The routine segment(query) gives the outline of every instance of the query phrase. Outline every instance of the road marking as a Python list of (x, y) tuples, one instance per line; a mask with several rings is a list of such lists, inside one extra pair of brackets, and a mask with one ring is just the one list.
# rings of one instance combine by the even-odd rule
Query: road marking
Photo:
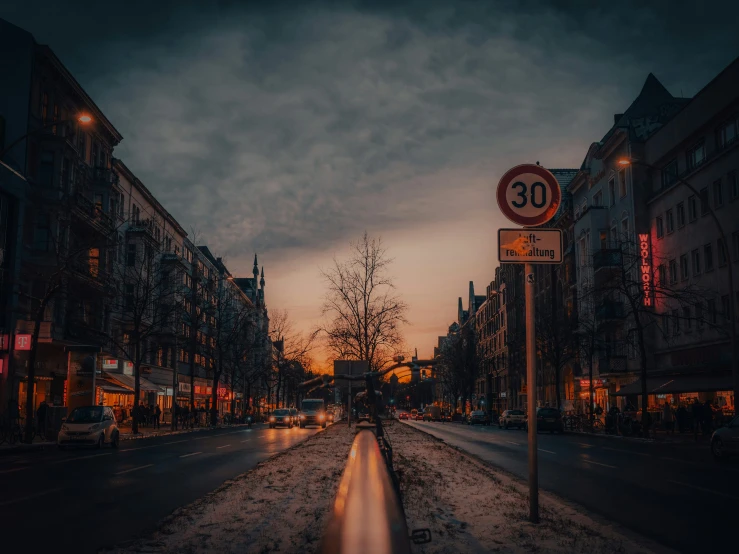
[(226, 445), (225, 445), (217, 447), (217, 449), (221, 449), (224, 448), (232, 446), (230, 445), (232, 444), (228, 444)]
[(248, 439), (241, 441), (241, 443), (245, 443), (250, 441), (252, 439)]
[(597, 462), (589, 460), (581, 460), (586, 463), (593, 464), (605, 467), (612, 469), (617, 469), (617, 467), (615, 466), (610, 465)]
[(166, 443), (159, 444), (140, 447), (126, 449), (120, 450), (121, 452), (134, 451), (144, 449), (146, 449), (168, 445), (176, 444), (180, 443), (187, 442), (187, 440), (182, 440), (178, 441), (174, 441)]
[(593, 445), (585, 443), (576, 443), (585, 448), (592, 448), (593, 446)]
[(30, 495), (20, 498), (12, 500), (8, 500), (0, 502), (0, 506), (4, 506), (37, 498), (45, 495), (54, 493), (58, 492), (62, 490), (62, 488), (55, 488), (57, 489), (52, 489)]
[(141, 466), (118, 472), (113, 475), (120, 475), (125, 474), (147, 468), (153, 466), (153, 464), (149, 464), (147, 465)]
[(65, 459), (52, 462), (48, 465), (54, 464), (63, 463), (71, 461), (80, 460), (84, 459), (110, 455), (113, 453), (107, 452), (105, 453), (101, 453), (92, 455), (75, 457), (73, 458), (65, 458)]
[(554, 452), (547, 450), (539, 448), (538, 450), (542, 452), (548, 453), (551, 454), (556, 454), (556, 452)]
[(194, 452), (196, 453), (191, 453), (179, 456), (180, 458), (184, 458), (200, 454), (203, 452)]
[(0, 473), (1, 474), (10, 473), (19, 471), (27, 469), (31, 467), (32, 466), (23, 466), (25, 467), (20, 467), (12, 469), (5, 470), (1, 470)]
[(704, 492), (711, 493), (717, 495), (734, 500), (739, 499), (739, 497), (710, 489), (690, 484), (669, 480), (668, 482), (682, 486), (688, 487), (697, 490)]
[(519, 443), (518, 443), (510, 441), (504, 441), (506, 442), (513, 445), (519, 446), (521, 444)]

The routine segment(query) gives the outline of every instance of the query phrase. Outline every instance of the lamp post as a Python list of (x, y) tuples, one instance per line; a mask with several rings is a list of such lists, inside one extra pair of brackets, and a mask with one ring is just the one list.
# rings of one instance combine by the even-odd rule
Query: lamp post
[[(736, 407), (739, 400), (739, 342), (737, 336), (736, 316), (733, 307), (736, 298), (735, 294), (731, 254), (729, 250), (729, 244), (722, 226), (713, 209), (706, 201), (706, 206), (719, 232), (723, 245), (724, 251), (728, 261), (729, 297), (729, 306), (730, 330), (732, 357), (732, 369), (733, 383), (734, 405), (735, 414), (738, 413)], [(661, 169), (648, 163), (628, 158), (622, 158), (617, 163), (622, 166), (637, 165), (661, 172)], [(696, 197), (700, 198), (700, 194), (691, 183), (675, 175), (675, 180), (689, 189)]]
[(22, 141), (48, 128), (69, 123), (77, 122), (86, 125), (92, 122), (93, 120), (91, 116), (84, 114), (74, 119), (69, 119), (49, 122), (34, 130), (29, 132), (12, 142), (0, 152), (0, 160), (2, 160), (9, 151)]

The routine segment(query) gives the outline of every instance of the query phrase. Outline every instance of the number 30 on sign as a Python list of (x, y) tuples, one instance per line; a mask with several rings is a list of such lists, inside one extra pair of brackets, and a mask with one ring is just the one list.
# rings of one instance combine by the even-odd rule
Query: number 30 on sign
[(500, 180), (497, 191), (497, 199), (500, 209), (507, 218), (515, 223), (525, 226), (539, 226), (550, 220), (555, 214), (559, 206), (561, 199), (559, 183), (551, 172), (537, 165), (525, 164), (514, 167), (506, 172)]

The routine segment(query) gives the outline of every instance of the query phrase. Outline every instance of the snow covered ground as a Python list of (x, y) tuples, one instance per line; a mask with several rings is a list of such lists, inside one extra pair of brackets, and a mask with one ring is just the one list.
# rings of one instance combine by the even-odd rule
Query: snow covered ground
[(117, 553), (148, 552), (208, 553), (293, 553), (310, 554), (318, 549), (343, 470), (346, 465), (354, 432), (345, 424), (335, 424), (292, 448), (261, 463), (254, 469), (226, 483), (218, 489), (194, 503), (179, 509), (163, 521), (153, 534), (130, 545), (112, 551)]
[(598, 523), (553, 496), (540, 493), (540, 522), (537, 526), (528, 522), (527, 488), (515, 479), (446, 444), (441, 440), (398, 421), (385, 425), (394, 449), (394, 467), (399, 473), (409, 530), (429, 528), (432, 534), (432, 543), (412, 547), (415, 554), (504, 552), (509, 553), (535, 552), (540, 553), (645, 553), (650, 551), (605, 525)]

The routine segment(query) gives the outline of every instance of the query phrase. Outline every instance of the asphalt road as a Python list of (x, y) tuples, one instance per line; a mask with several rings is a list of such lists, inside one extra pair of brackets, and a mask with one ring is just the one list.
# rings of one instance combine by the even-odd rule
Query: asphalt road
[[(646, 443), (583, 435), (553, 435), (541, 432), (538, 436), (539, 479), (541, 488), (580, 505), (590, 514), (608, 522), (615, 522), (660, 544), (681, 552), (702, 552), (713, 550), (735, 551), (737, 543), (737, 517), (739, 510), (739, 462), (714, 462), (706, 445)], [(528, 440), (526, 431), (504, 430), (492, 427), (433, 422), (404, 422), (432, 434), (521, 478), (528, 479)]]
[(258, 463), (316, 433), (319, 429), (280, 428), (272, 429), (256, 424), (251, 430), (243, 427), (199, 432), (121, 442), (120, 449), (49, 451), (0, 456), (0, 521), (2, 550), (32, 552), (91, 552), (129, 540), (155, 527), (158, 522), (178, 507), (198, 499), (230, 479), (252, 468)]

